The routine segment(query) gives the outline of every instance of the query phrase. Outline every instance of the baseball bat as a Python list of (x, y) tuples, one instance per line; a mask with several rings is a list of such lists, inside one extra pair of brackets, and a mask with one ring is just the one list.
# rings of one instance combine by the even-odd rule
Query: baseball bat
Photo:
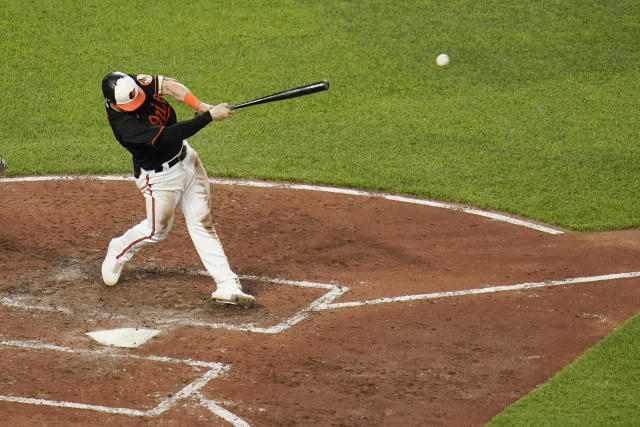
[(252, 100), (244, 102), (231, 106), (230, 109), (235, 110), (246, 107), (265, 103), (283, 100), (302, 96), (329, 89), (329, 84), (327, 80), (321, 81), (289, 89)]

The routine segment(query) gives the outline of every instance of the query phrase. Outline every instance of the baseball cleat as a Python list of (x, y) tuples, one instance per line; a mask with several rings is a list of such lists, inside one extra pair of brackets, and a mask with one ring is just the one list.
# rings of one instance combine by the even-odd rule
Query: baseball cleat
[(236, 305), (243, 308), (248, 308), (252, 307), (255, 303), (255, 298), (239, 289), (231, 291), (227, 291), (218, 289), (212, 293), (212, 298), (216, 303), (221, 304), (229, 304)]
[(119, 262), (112, 250), (112, 246), (115, 240), (111, 240), (108, 250), (102, 265), (102, 275), (104, 283), (108, 286), (115, 286), (117, 283), (124, 265), (124, 262)]

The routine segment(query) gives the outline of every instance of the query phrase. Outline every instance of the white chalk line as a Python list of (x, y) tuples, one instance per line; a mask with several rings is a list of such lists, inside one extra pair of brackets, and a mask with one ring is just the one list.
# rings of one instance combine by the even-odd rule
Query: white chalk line
[[(252, 323), (238, 324), (239, 325), (222, 322), (208, 322), (188, 317), (184, 318), (177, 317), (167, 318), (150, 316), (145, 318), (146, 321), (166, 325), (179, 325), (254, 332), (255, 333), (276, 334), (293, 326), (308, 317), (310, 313), (331, 302), (348, 291), (348, 287), (331, 284), (264, 277), (252, 275), (239, 275), (240, 280), (251, 280), (282, 285), (323, 289), (327, 289), (327, 292), (305, 307), (279, 323), (268, 327), (259, 327)], [(27, 297), (16, 298), (4, 297), (0, 299), (0, 305), (16, 308), (28, 311), (33, 310), (42, 310), (52, 312), (57, 312), (69, 315), (74, 313), (73, 309), (57, 305), (30, 304)], [(109, 313), (95, 313), (94, 317), (116, 319), (127, 321), (137, 320), (124, 315), (113, 315)], [(187, 270), (187, 273), (209, 276), (207, 270)]]
[[(563, 231), (550, 227), (502, 214), (456, 204), (402, 196), (385, 193), (373, 192), (336, 187), (314, 185), (270, 182), (264, 181), (216, 178), (209, 178), (210, 182), (215, 184), (244, 186), (262, 188), (277, 188), (325, 192), (372, 198), (378, 198), (405, 203), (417, 204), (432, 207), (463, 212), (469, 214), (483, 217), (498, 221), (555, 235), (564, 233)], [(126, 181), (133, 180), (132, 176), (116, 175), (79, 175), (77, 176), (41, 176), (0, 178), (0, 182), (33, 182), (63, 180), (81, 180)]]
[[(269, 278), (257, 276), (238, 276), (241, 278), (280, 284), (328, 289), (328, 292), (318, 298), (290, 317), (279, 323), (269, 327), (260, 327), (250, 324), (235, 325), (226, 323), (213, 323), (191, 318), (146, 318), (146, 320), (156, 323), (206, 327), (271, 334), (277, 334), (297, 324), (309, 316), (312, 312), (326, 310), (389, 303), (395, 303), (461, 296), (524, 290), (538, 288), (597, 282), (640, 277), (640, 271), (634, 272), (616, 273), (601, 275), (569, 278), (565, 279), (504, 285), (495, 285), (469, 289), (387, 297), (361, 301), (333, 302), (348, 291), (350, 287), (329, 284)], [(23, 303), (16, 303), (7, 298), (2, 298), (0, 303), (5, 305), (5, 300), (9, 300), (9, 306), (28, 310), (41, 308)], [(48, 311), (58, 311), (68, 314), (72, 314), (73, 310), (63, 307), (46, 307)], [(208, 271), (197, 271), (197, 274), (208, 275)]]
[[(228, 367), (218, 363), (196, 361), (189, 359), (177, 359), (160, 356), (141, 356), (133, 354), (116, 354), (100, 349), (83, 350), (32, 341), (0, 340), (0, 346), (13, 346), (30, 349), (41, 349), (72, 353), (83, 353), (88, 355), (138, 359), (170, 363), (183, 363), (191, 366), (208, 368), (209, 370), (174, 395), (159, 402), (157, 406), (147, 411), (128, 408), (118, 408), (72, 402), (23, 397), (0, 395), (0, 401), (28, 404), (91, 410), (104, 413), (145, 417), (154, 417), (162, 414), (175, 405), (181, 399), (191, 398), (194, 402), (206, 408), (212, 413), (235, 426), (244, 427), (250, 425), (221, 406), (214, 400), (205, 399), (199, 391), (203, 387), (212, 379), (217, 377)], [(288, 285), (293, 285), (328, 289), (327, 293), (314, 301), (291, 318), (269, 328), (247, 328), (255, 332), (270, 333), (278, 333), (296, 324), (308, 316), (310, 312), (385, 303), (391, 303), (500, 292), (585, 283), (640, 277), (640, 271), (636, 272), (618, 273), (539, 282), (529, 282), (511, 285), (492, 286), (466, 290), (441, 292), (338, 303), (332, 303), (335, 299), (347, 292), (349, 288), (331, 284), (264, 278), (257, 276), (245, 276), (245, 279), (261, 280)], [(14, 307), (28, 308), (25, 304), (10, 304)], [(47, 311), (54, 311), (56, 307), (44, 306)], [(60, 311), (68, 314), (72, 310), (61, 308)], [(214, 326), (225, 327), (223, 323)], [(199, 274), (209, 274), (202, 270)], [(239, 328), (230, 324), (232, 328)], [(36, 308), (43, 309), (41, 305)]]
[(640, 277), (640, 272), (628, 272), (594, 276), (569, 278), (567, 279), (524, 283), (509, 285), (501, 285), (454, 291), (439, 292), (393, 297), (388, 297), (362, 301), (355, 301), (335, 303), (327, 303), (317, 309), (331, 309), (388, 303), (392, 303), (423, 300), (444, 298), (448, 297), (472, 295), (510, 291), (516, 291), (536, 288), (551, 287), (583, 283), (589, 283), (621, 279)]
[(0, 346), (9, 347), (16, 347), (31, 350), (43, 350), (86, 355), (93, 357), (97, 356), (114, 358), (143, 360), (163, 363), (182, 364), (199, 368), (206, 368), (207, 371), (185, 386), (177, 392), (162, 400), (153, 408), (149, 410), (144, 410), (88, 404), (76, 402), (61, 401), (37, 398), (0, 395), (0, 401), (47, 406), (89, 410), (105, 413), (145, 417), (155, 417), (162, 414), (174, 406), (181, 400), (191, 398), (196, 403), (208, 409), (216, 415), (226, 419), (230, 418), (238, 420), (234, 425), (241, 426), (249, 425), (230, 412), (219, 407), (215, 409), (210, 402), (203, 399), (199, 390), (205, 386), (211, 380), (218, 377), (230, 368), (222, 363), (198, 361), (191, 359), (179, 359), (155, 355), (143, 356), (134, 354), (118, 353), (109, 352), (101, 349), (80, 349), (56, 345), (33, 340), (22, 341), (18, 340), (0, 340)]
[(207, 399), (205, 399), (203, 395), (198, 391), (196, 391), (190, 396), (194, 399), (200, 404), (208, 409), (219, 417), (230, 423), (236, 427), (250, 427), (250, 424), (249, 424), (231, 412), (219, 405), (218, 401)]
[[(348, 287), (331, 284), (264, 277), (251, 275), (239, 275), (240, 280), (252, 280), (283, 285), (326, 289), (329, 291), (321, 296), (304, 308), (300, 310), (290, 317), (279, 323), (268, 327), (258, 327), (252, 324), (236, 325), (232, 325), (224, 323), (209, 323), (191, 319), (186, 320), (180, 319), (161, 319), (159, 323), (174, 323), (185, 324), (191, 326), (200, 326), (252, 332), (256, 333), (275, 334), (279, 333), (293, 326), (308, 317), (312, 311), (316, 311), (321, 307), (334, 300), (348, 291)], [(197, 274), (208, 276), (209, 274), (206, 270), (202, 270)]]
[[(333, 289), (336, 285), (332, 284), (320, 283), (316, 282), (304, 281), (293, 280), (278, 278), (271, 278), (262, 276), (248, 275), (239, 275), (240, 279), (266, 282), (303, 287), (320, 288), (329, 289)], [(201, 275), (209, 276), (209, 273), (205, 270), (200, 270), (196, 272)]]
[[(348, 287), (333, 284), (275, 278), (252, 275), (237, 275), (242, 280), (251, 280), (282, 285), (323, 289), (329, 290), (307, 306), (281, 322), (268, 327), (260, 327), (250, 323), (236, 325), (222, 322), (208, 322), (192, 318), (159, 318), (151, 317), (146, 320), (159, 324), (169, 324), (232, 330), (237, 331), (247, 331), (255, 333), (276, 334), (281, 332), (293, 326), (308, 317), (312, 311), (317, 311), (317, 307), (320, 307), (334, 300), (348, 291)], [(209, 273), (205, 270), (189, 270), (188, 273), (209, 276)]]
[(165, 363), (178, 364), (185, 364), (194, 367), (212, 369), (220, 369), (226, 366), (216, 362), (206, 362), (189, 359), (177, 359), (168, 357), (151, 355), (147, 356), (142, 356), (130, 353), (116, 353), (102, 349), (80, 349), (56, 345), (33, 340), (0, 340), (0, 345), (17, 347), (34, 350), (47, 350), (68, 353), (81, 354), (93, 357), (94, 356), (116, 358), (123, 358), (143, 360)]
[(74, 402), (49, 400), (45, 399), (0, 395), (0, 401), (36, 405), (42, 406), (59, 407), (77, 409), (90, 410), (103, 413), (133, 416), (147, 416), (148, 411), (144, 411), (126, 408), (109, 407), (98, 405), (93, 405)]
[[(274, 279), (268, 280), (275, 283), (322, 288), (328, 289), (328, 292), (288, 319), (268, 328), (259, 328), (251, 325), (239, 326), (217, 323), (194, 322), (206, 326), (269, 333), (278, 333), (298, 323), (307, 317), (310, 312), (322, 310), (390, 302), (398, 302), (458, 295), (466, 295), (591, 281), (612, 280), (604, 277), (619, 276), (616, 278), (637, 277), (640, 272), (629, 276), (624, 274), (584, 278), (568, 279), (563, 281), (545, 282), (483, 288), (463, 291), (444, 292), (362, 301), (339, 303), (331, 303), (337, 298), (347, 292), (349, 288), (336, 285)], [(154, 408), (148, 411), (125, 408), (113, 408), (97, 405), (0, 395), (0, 400), (14, 402), (92, 410), (107, 413), (137, 416), (157, 416), (174, 406), (178, 400), (189, 397), (215, 414), (236, 426), (249, 426), (246, 422), (221, 406), (214, 400), (205, 399), (199, 390), (213, 378), (217, 377), (224, 367), (218, 364), (174, 395), (170, 398), (162, 401)], [(506, 215), (453, 204), (381, 193), (321, 186), (226, 179), (209, 179), (216, 184), (317, 191), (366, 197), (376, 197), (398, 202), (415, 204), (458, 211), (520, 226), (551, 234), (562, 234), (563, 231), (515, 218)], [(36, 177), (2, 178), (0, 182), (31, 182), (61, 180), (93, 179), (108, 181), (134, 180), (127, 176), (43, 176)], [(86, 350), (86, 352), (112, 357), (129, 357), (176, 363), (184, 363), (200, 366), (206, 362), (174, 359), (156, 356), (116, 355), (97, 350)], [(3, 298), (0, 302), (4, 305), (20, 308), (62, 312), (68, 314), (73, 311), (61, 307), (37, 305), (30, 306), (20, 301)], [(0, 345), (16, 345), (24, 347), (73, 352), (83, 351), (49, 344), (36, 344), (32, 342), (0, 341)], [(262, 279), (253, 275), (245, 278), (256, 280)], [(170, 319), (158, 319), (165, 322)], [(605, 278), (596, 280), (596, 277)]]
[(72, 314), (72, 311), (63, 307), (56, 306), (52, 305), (31, 305), (28, 303), (23, 302), (26, 298), (22, 297), (18, 298), (1, 297), (0, 300), (0, 304), (8, 307), (21, 308), (27, 308), (33, 310), (44, 311), (57, 312), (61, 312), (67, 314)]
[[(157, 417), (176, 405), (179, 400), (190, 398), (197, 404), (201, 405), (217, 416), (237, 427), (250, 426), (246, 422), (221, 406), (215, 400), (205, 399), (199, 390), (211, 380), (227, 370), (228, 366), (219, 363), (197, 361), (190, 359), (178, 359), (161, 356), (142, 356), (134, 354), (124, 354), (108, 352), (101, 349), (77, 349), (34, 341), (0, 340), (0, 346), (13, 346), (27, 349), (46, 350), (118, 358), (127, 358), (170, 363), (181, 363), (196, 367), (203, 367), (209, 370), (172, 396), (159, 402), (154, 408), (146, 411), (136, 409), (111, 407), (73, 402), (0, 395), (0, 401), (47, 406), (89, 410), (105, 413), (144, 417)], [(547, 288), (568, 285), (626, 279), (640, 277), (640, 271), (579, 277), (556, 280), (484, 287), (465, 290), (440, 292), (337, 303), (330, 302), (346, 292), (349, 288), (319, 283), (291, 281), (280, 279), (276, 282), (287, 284), (299, 283), (305, 286), (331, 289), (327, 293), (310, 304), (298, 314), (271, 328), (257, 328), (255, 332), (278, 333), (294, 325), (305, 318), (308, 313), (315, 311), (388, 303), (397, 303), (402, 302), (511, 291), (518, 291), (537, 288)], [(256, 280), (262, 279), (256, 276), (246, 276)]]

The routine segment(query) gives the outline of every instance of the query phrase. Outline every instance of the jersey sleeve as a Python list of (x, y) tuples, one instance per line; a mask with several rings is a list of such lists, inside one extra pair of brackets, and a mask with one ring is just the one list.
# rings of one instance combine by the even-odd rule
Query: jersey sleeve
[(196, 118), (175, 123), (162, 129), (153, 144), (166, 144), (176, 140), (182, 140), (191, 137), (213, 120), (209, 112), (196, 115)]
[(176, 81), (177, 83), (177, 80), (173, 78), (161, 75), (157, 74), (159, 75), (156, 75), (157, 84), (158, 92), (156, 92), (160, 95), (164, 95), (164, 94), (161, 89), (162, 89), (162, 85), (165, 80)]
[(160, 95), (163, 95), (162, 90), (161, 91), (163, 81), (165, 77), (161, 75), (157, 75), (156, 77), (157, 85), (157, 89), (156, 93)]

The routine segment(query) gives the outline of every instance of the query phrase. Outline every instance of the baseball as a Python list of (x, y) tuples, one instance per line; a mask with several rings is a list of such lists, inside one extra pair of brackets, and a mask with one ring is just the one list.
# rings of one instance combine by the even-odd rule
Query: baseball
[(445, 66), (449, 64), (449, 57), (447, 54), (443, 53), (439, 55), (438, 55), (436, 59), (436, 62), (438, 66)]

